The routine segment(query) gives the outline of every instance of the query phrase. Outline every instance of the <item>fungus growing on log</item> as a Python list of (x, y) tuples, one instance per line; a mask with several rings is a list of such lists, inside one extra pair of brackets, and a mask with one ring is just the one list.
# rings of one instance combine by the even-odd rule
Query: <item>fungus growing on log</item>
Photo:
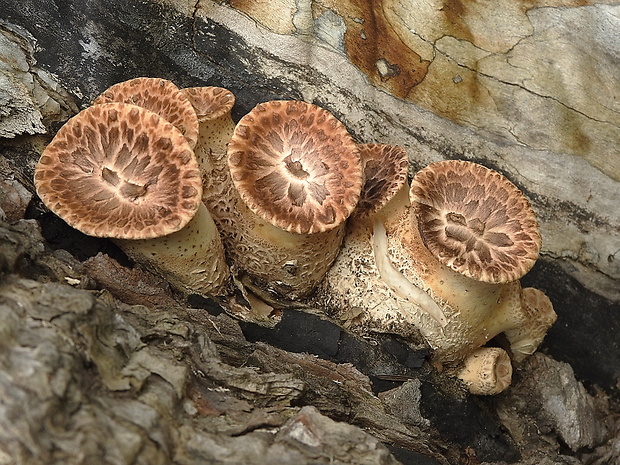
[(224, 259), (224, 252), (216, 227), (201, 200), (202, 189), (197, 162), (189, 144), (179, 130), (157, 114), (136, 105), (117, 103), (93, 105), (70, 119), (59, 131), (44, 151), (35, 170), (35, 184), (38, 194), (49, 209), (75, 228), (91, 236), (111, 238), (134, 260), (153, 268), (185, 294), (195, 293), (205, 295), (216, 294), (228, 279), (229, 271)]
[(412, 212), (425, 246), (440, 262), (455, 271), (476, 280), (492, 283), (500, 283), (514, 281), (529, 271), (537, 259), (541, 244), (541, 238), (535, 215), (524, 195), (501, 174), (477, 164), (464, 161), (446, 161), (429, 165), (415, 175), (411, 188)]
[[(414, 176), (408, 199), (404, 188), (376, 214), (371, 245), (367, 233), (361, 237), (358, 229), (350, 228), (344, 244), (356, 243), (356, 254), (341, 255), (321, 287), (318, 300), (336, 308), (356, 307), (364, 310), (355, 323), (356, 329), (396, 333), (408, 337), (419, 331), (433, 349), (433, 359), (447, 366), (457, 366), (471, 357), (473, 352), (500, 333), (506, 333), (515, 359), (520, 360), (535, 350), (556, 317), (550, 302), (542, 292), (532, 289), (522, 290), (518, 279), (530, 269), (537, 257), (541, 241), (535, 216), (527, 200), (516, 187), (500, 174), (474, 163), (462, 161), (446, 161), (429, 165)], [(442, 310), (438, 313), (425, 311), (427, 298), (431, 298)], [(396, 287), (391, 284), (396, 281), (412, 285)], [(392, 278), (396, 269), (403, 275), (397, 280)], [(374, 246), (374, 257), (369, 252)]]
[(504, 331), (520, 330), (517, 339), (526, 339), (527, 328), (536, 328), (537, 334), (534, 338), (538, 344), (556, 317), (549, 303), (539, 300), (544, 307), (528, 309), (523, 305), (522, 292), (518, 279), (531, 269), (538, 256), (541, 240), (535, 215), (525, 196), (504, 176), (483, 166), (468, 161), (444, 161), (429, 165), (414, 176), (411, 188), (411, 225), (400, 230), (413, 259), (414, 271), (429, 288), (435, 299), (443, 303), (451, 321), (441, 334), (431, 331), (424, 331), (426, 337), (439, 347), (438, 352), (443, 359), (456, 361), (466, 356), (472, 350)]
[(341, 246), (346, 221), (358, 202), (363, 179), (359, 152), (356, 145), (344, 126), (326, 110), (314, 105), (298, 101), (272, 101), (259, 104), (237, 124), (227, 152), (230, 174), (236, 198), (230, 199), (230, 211), (234, 211), (232, 222), (220, 220), (231, 262), (262, 287), (293, 300), (308, 295), (320, 281), (331, 265)]

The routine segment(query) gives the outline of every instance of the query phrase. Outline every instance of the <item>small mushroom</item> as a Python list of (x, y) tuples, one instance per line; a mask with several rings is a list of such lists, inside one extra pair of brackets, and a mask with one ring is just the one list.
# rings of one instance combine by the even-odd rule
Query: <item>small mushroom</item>
[(344, 232), (345, 222), (357, 204), (362, 184), (362, 171), (358, 149), (345, 127), (331, 114), (318, 106), (298, 101), (272, 101), (259, 104), (239, 121), (227, 149), (228, 161), (233, 188), (229, 206), (214, 215), (224, 234), (228, 252), (234, 265), (247, 274), (257, 286), (294, 300), (308, 295), (323, 278), (339, 251)]
[(59, 131), (44, 151), (35, 170), (35, 184), (38, 194), (47, 207), (73, 227), (89, 235), (111, 238), (133, 258), (152, 267), (185, 294), (195, 293), (205, 295), (216, 294), (227, 280), (229, 272), (216, 228), (201, 200), (202, 189), (197, 162), (188, 143), (180, 131), (163, 118), (144, 108), (132, 104), (110, 103), (91, 106), (70, 119)]
[(136, 105), (147, 109), (157, 114), (175, 126), (185, 137), (191, 148), (195, 147), (198, 135), (198, 119), (191, 103), (175, 84), (168, 80), (159, 78), (140, 77), (114, 84), (106, 90), (93, 101), (93, 105), (116, 102)]
[(532, 288), (523, 288), (521, 291), (521, 312), (517, 314), (520, 320), (515, 322), (513, 329), (504, 330), (504, 333), (509, 343), (513, 358), (516, 362), (520, 362), (528, 356), (533, 354), (541, 343), (550, 327), (554, 324), (557, 319), (557, 314), (553, 311), (553, 306), (548, 296), (538, 289)]
[(235, 124), (231, 117), (231, 111), (235, 101), (234, 94), (225, 88), (209, 86), (200, 87), (184, 88), (179, 91), (188, 99), (195, 111), (198, 121), (198, 138), (195, 151), (201, 169), (209, 167), (213, 164), (212, 158), (224, 159), (227, 145), (233, 135)]
[(191, 103), (198, 117), (199, 131), (195, 152), (201, 172), (203, 188), (203, 201), (209, 210), (217, 219), (226, 215), (231, 202), (231, 198), (234, 194), (226, 155), (227, 145), (234, 133), (235, 125), (231, 117), (231, 111), (235, 101), (234, 94), (225, 88), (206, 86), (180, 89)]
[(512, 379), (512, 367), (510, 358), (504, 349), (496, 347), (482, 347), (470, 354), (466, 359), (458, 376), (465, 384), (470, 392), (477, 395), (495, 395), (500, 393), (506, 389), (510, 384)]

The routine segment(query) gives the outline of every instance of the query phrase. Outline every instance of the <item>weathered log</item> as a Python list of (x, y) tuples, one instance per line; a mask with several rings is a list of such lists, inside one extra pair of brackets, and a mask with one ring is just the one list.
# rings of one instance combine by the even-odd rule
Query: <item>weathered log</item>
[[(0, 463), (319, 463), (443, 463), (518, 462), (524, 465), (543, 463), (613, 463), (618, 460), (617, 381), (620, 376), (620, 349), (617, 344), (618, 266), (617, 162), (600, 156), (617, 142), (613, 115), (596, 103), (608, 92), (604, 85), (590, 107), (580, 106), (578, 88), (561, 95), (513, 83), (518, 74), (500, 78), (463, 64), (460, 53), (478, 41), (452, 30), (432, 47), (450, 88), (431, 90), (436, 74), (416, 91), (403, 95), (396, 81), (409, 75), (402, 65), (415, 48), (404, 29), (396, 34), (387, 18), (408, 2), (367, 2), (352, 16), (345, 11), (349, 2), (272, 2), (297, 8), (294, 22), (283, 7), (267, 18), (261, 9), (270, 2), (150, 1), (37, 2), (26, 0), (5, 3), (0, 28), (0, 189), (0, 204), (12, 224), (0, 227), (1, 387), (4, 411), (0, 418)], [(227, 87), (237, 95), (236, 120), (260, 101), (293, 97), (322, 105), (338, 116), (360, 142), (396, 143), (408, 148), (412, 170), (443, 158), (473, 159), (503, 172), (529, 196), (541, 220), (545, 241), (542, 258), (523, 282), (549, 294), (561, 319), (548, 335), (542, 351), (571, 364), (575, 371), (541, 354), (516, 369), (512, 390), (496, 399), (472, 398), (459, 383), (424, 363), (424, 350), (389, 336), (361, 340), (314, 314), (285, 310), (280, 326), (267, 330), (236, 322), (214, 301), (192, 300), (189, 308), (154, 277), (134, 267), (109, 242), (80, 235), (41, 207), (36, 197), (28, 204), (34, 165), (57, 128), (109, 85), (136, 76), (168, 77), (182, 87), (207, 84)], [(588, 42), (613, 48), (616, 39), (607, 35), (615, 6), (510, 10), (512, 16), (531, 19), (534, 33), (520, 39), (523, 50), (534, 50), (548, 19), (560, 38), (567, 35), (566, 25), (592, 19), (601, 31), (598, 38), (586, 33)], [(503, 100), (489, 121), (452, 112), (463, 83), (496, 96), (479, 103)], [(541, 115), (557, 115), (560, 107), (574, 133), (564, 137), (562, 124), (538, 138)], [(372, 24), (391, 42), (390, 55), (368, 46)], [(416, 97), (449, 92), (450, 108), (439, 109)], [(282, 336), (298, 323), (314, 328), (289, 339)], [(584, 390), (578, 379), (603, 386), (596, 397)], [(485, 15), (465, 15), (473, 5), (454, 18), (459, 25)], [(578, 417), (580, 430), (557, 413)], [(562, 47), (560, 61), (575, 59), (570, 50)], [(522, 111), (531, 104), (543, 111), (525, 116)], [(9, 216), (4, 201), (17, 205)], [(499, 125), (510, 116), (511, 128)], [(454, 13), (452, 5), (436, 10)], [(502, 48), (493, 57), (507, 56)], [(605, 69), (613, 76), (613, 63)]]

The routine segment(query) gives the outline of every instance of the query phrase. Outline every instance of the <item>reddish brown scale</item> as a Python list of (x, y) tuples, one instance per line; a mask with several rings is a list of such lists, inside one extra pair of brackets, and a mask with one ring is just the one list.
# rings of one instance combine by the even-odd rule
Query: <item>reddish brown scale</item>
[(538, 256), (541, 240), (535, 215), (529, 203), (517, 187), (499, 173), (474, 163), (450, 160), (431, 164), (416, 174), (411, 187), (412, 206), (424, 244), (442, 263), (456, 271), (478, 280), (497, 283), (513, 281), (520, 278), (532, 267)]
[[(74, 227), (89, 235), (129, 239), (144, 239), (168, 234), (179, 229), (191, 219), (198, 207), (202, 190), (196, 161), (191, 157), (191, 149), (181, 133), (174, 126), (143, 108), (120, 103), (100, 104), (84, 110), (66, 123), (45, 150), (35, 170), (35, 184), (39, 195), (49, 208)], [(127, 134), (127, 140), (118, 143), (115, 134)]]

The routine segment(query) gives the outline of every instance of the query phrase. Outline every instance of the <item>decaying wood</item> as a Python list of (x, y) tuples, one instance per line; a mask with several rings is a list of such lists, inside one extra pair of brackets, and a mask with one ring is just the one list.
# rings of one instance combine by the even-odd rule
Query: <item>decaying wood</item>
[[(377, 396), (371, 376), (388, 362), (333, 361), (306, 353), (292, 353), (262, 341), (249, 342), (245, 334), (261, 335), (243, 327), (224, 312), (184, 307), (169, 296), (159, 304), (140, 305), (124, 303), (96, 283), (91, 263), (81, 264), (66, 252), (54, 251), (45, 245), (35, 221), (22, 220), (10, 225), (2, 223), (0, 230), (1, 281), (0, 286), (0, 392), (5, 408), (0, 415), (0, 463), (35, 464), (69, 463), (178, 464), (221, 463), (360, 463), (399, 464), (393, 453), (432, 464), (467, 463), (465, 448), (454, 432), (448, 433), (438, 412), (446, 409), (453, 417), (476, 408), (463, 389), (452, 398), (431, 368), (402, 368), (401, 373), (417, 373), (417, 377)], [(534, 393), (528, 375), (544, 376), (559, 369), (542, 356), (521, 369), (524, 380), (501, 403), (506, 425), (516, 425), (522, 417), (510, 408)], [(521, 413), (533, 426), (543, 421), (549, 429), (547, 445), (570, 433), (559, 419), (549, 418), (549, 409), (538, 415), (530, 409)], [(112, 268), (95, 274), (109, 276), (117, 271), (134, 287), (131, 280), (146, 281), (140, 269), (128, 270), (112, 260), (98, 258), (98, 266)], [(572, 396), (584, 405), (577, 410), (595, 423), (601, 414), (582, 387), (577, 387)], [(588, 442), (574, 440), (574, 449), (600, 444), (615, 431), (612, 424), (606, 429), (594, 430), (586, 423)], [(371, 360), (386, 344), (364, 347), (368, 342), (356, 340), (355, 350), (343, 349), (348, 354), (356, 352)], [(425, 406), (433, 397), (424, 394), (433, 385), (445, 400)], [(469, 454), (485, 457), (484, 445), (470, 446)], [(567, 368), (560, 369), (556, 386), (566, 386)], [(542, 404), (557, 393), (540, 391), (537, 398)], [(520, 436), (522, 453), (531, 444)], [(468, 425), (464, 426), (475, 433), (479, 419)], [(352, 343), (338, 332), (342, 346)], [(493, 423), (492, 416), (486, 417), (484, 429)], [(614, 453), (603, 449), (599, 455)]]

